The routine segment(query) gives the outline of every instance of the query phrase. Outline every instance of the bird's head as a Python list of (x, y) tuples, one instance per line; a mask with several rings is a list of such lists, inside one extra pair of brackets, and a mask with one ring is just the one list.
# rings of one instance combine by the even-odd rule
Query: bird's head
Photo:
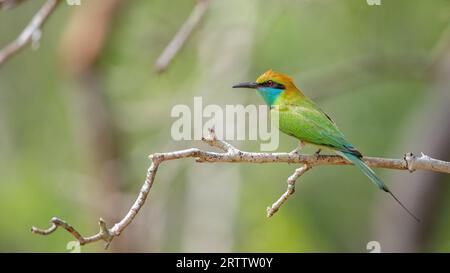
[(234, 85), (233, 88), (245, 88), (256, 89), (266, 102), (269, 106), (273, 105), (278, 97), (282, 94), (290, 94), (297, 95), (302, 94), (295, 85), (291, 77), (287, 75), (269, 70), (260, 76), (259, 76), (255, 82), (246, 82)]

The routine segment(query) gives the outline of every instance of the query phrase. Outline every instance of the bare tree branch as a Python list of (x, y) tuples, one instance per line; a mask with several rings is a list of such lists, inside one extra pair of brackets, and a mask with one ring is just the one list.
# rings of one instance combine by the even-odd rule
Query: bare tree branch
[(208, 8), (210, 0), (198, 0), (198, 1), (190, 16), (182, 26), (174, 37), (164, 50), (157, 60), (155, 64), (155, 68), (157, 72), (163, 72), (168, 66), (190, 36), (193, 31), (201, 21), (205, 14)]
[[(21, 33), (18, 38), (3, 48), (0, 52), (0, 67), (4, 63), (11, 57), (17, 53), (30, 43), (36, 43), (39, 41), (41, 34), (41, 29), (47, 20), (61, 1), (59, 0), (48, 0), (42, 7), (34, 16), (30, 22)], [(6, 1), (5, 5), (8, 3)]]
[(0, 9), (4, 10), (13, 8), (25, 1), (26, 0), (0, 0)]
[[(296, 180), (307, 171), (316, 166), (323, 165), (351, 165), (352, 163), (341, 157), (336, 155), (320, 155), (316, 154), (308, 155), (303, 155), (296, 152), (286, 153), (262, 153), (241, 151), (232, 145), (222, 140), (218, 140), (212, 128), (209, 135), (202, 140), (211, 146), (222, 150), (222, 152), (216, 152), (206, 151), (195, 148), (163, 153), (155, 153), (149, 156), (151, 160), (151, 164), (148, 169), (146, 178), (138, 196), (135, 202), (122, 220), (109, 229), (103, 220), (99, 220), (100, 231), (95, 235), (88, 237), (81, 236), (79, 232), (67, 223), (55, 217), (50, 220), (51, 228), (44, 230), (32, 226), (32, 232), (37, 234), (48, 235), (52, 233), (59, 227), (64, 228), (76, 238), (82, 245), (102, 240), (106, 242), (108, 246), (114, 237), (119, 236), (134, 219), (139, 211), (143, 207), (154, 181), (159, 165), (165, 161), (176, 160), (184, 158), (193, 158), (198, 162), (218, 163), (216, 162), (237, 163), (245, 162), (250, 163), (284, 163), (303, 164), (303, 166), (297, 169), (287, 180), (288, 186), (286, 191), (272, 206), (267, 209), (267, 217), (272, 216), (294, 192)], [(422, 153), (420, 156), (416, 156), (411, 153), (407, 153), (402, 159), (396, 159), (369, 157), (363, 157), (365, 163), (372, 167), (405, 170), (412, 172), (416, 170), (428, 170), (437, 172), (450, 173), (450, 163), (432, 158)]]
[(279, 209), (295, 191), (295, 184), (299, 177), (305, 173), (310, 169), (309, 165), (305, 164), (303, 166), (295, 170), (295, 171), (287, 180), (287, 184), (288, 184), (286, 192), (270, 207), (267, 208), (267, 217), (270, 217), (279, 210)]
[(99, 220), (100, 231), (96, 234), (92, 236), (88, 237), (84, 237), (68, 223), (54, 216), (50, 221), (51, 227), (45, 230), (39, 229), (35, 227), (32, 227), (32, 232), (38, 234), (44, 235), (48, 235), (54, 232), (58, 227), (62, 227), (75, 237), (79, 241), (80, 245), (82, 245), (93, 242), (101, 240), (101, 239), (107, 242), (106, 248), (112, 239), (111, 235), (106, 227), (106, 224), (101, 217)]

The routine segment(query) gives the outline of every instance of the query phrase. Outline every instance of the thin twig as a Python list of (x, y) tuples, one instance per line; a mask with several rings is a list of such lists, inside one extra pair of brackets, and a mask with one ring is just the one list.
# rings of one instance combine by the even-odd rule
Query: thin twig
[(198, 0), (198, 1), (190, 16), (182, 26), (174, 37), (164, 50), (157, 60), (155, 64), (155, 68), (157, 72), (163, 72), (169, 65), (173, 59), (183, 46), (193, 31), (198, 25), (201, 21), (205, 14), (208, 8), (210, 0)]
[[(213, 147), (218, 148), (224, 152), (216, 152), (206, 151), (195, 148), (163, 153), (155, 153), (149, 156), (151, 163), (148, 169), (145, 181), (136, 200), (128, 212), (122, 220), (109, 229), (107, 228), (105, 223), (101, 219), (100, 224), (100, 231), (96, 234), (89, 237), (84, 237), (74, 228), (65, 222), (55, 217), (50, 221), (52, 225), (49, 229), (44, 230), (33, 227), (32, 232), (37, 234), (48, 235), (52, 233), (59, 227), (64, 228), (76, 238), (82, 245), (102, 240), (106, 242), (108, 246), (114, 237), (119, 236), (134, 219), (145, 202), (152, 186), (159, 166), (164, 161), (176, 160), (184, 158), (193, 158), (198, 162), (202, 162), (215, 163), (219, 162), (234, 163), (282, 163), (303, 164), (303, 166), (297, 169), (288, 179), (288, 186), (287, 190), (267, 211), (267, 216), (271, 217), (294, 192), (295, 188), (295, 183), (298, 178), (313, 167), (321, 165), (351, 165), (352, 163), (341, 157), (336, 155), (304, 155), (297, 153), (262, 153), (241, 151), (232, 145), (222, 140), (218, 140), (212, 128), (209, 135), (203, 141)], [(362, 158), (366, 164), (372, 167), (405, 170), (412, 172), (416, 170), (428, 170), (437, 172), (450, 173), (450, 163), (432, 158), (422, 153), (420, 156), (416, 156), (411, 153), (407, 153), (402, 159), (396, 159), (369, 157)]]
[(0, 52), (0, 66), (5, 63), (8, 59), (17, 53), (30, 43), (36, 43), (39, 41), (41, 34), (41, 29), (47, 20), (61, 1), (62, 0), (48, 0), (42, 7), (34, 16), (30, 22), (21, 33), (18, 38), (3, 48)]
[(79, 241), (80, 245), (83, 245), (101, 240), (103, 240), (107, 243), (106, 248), (111, 241), (113, 237), (110, 233), (106, 226), (106, 224), (102, 218), (99, 219), (99, 225), (100, 229), (98, 233), (92, 236), (88, 237), (84, 237), (75, 229), (71, 225), (57, 217), (53, 217), (50, 221), (51, 226), (47, 229), (41, 229), (34, 227), (31, 228), (32, 233), (43, 235), (48, 235), (52, 233), (59, 227), (61, 227), (68, 231), (74, 237)]
[(295, 184), (299, 177), (308, 171), (311, 168), (306, 164), (305, 164), (301, 167), (296, 169), (294, 173), (287, 179), (287, 189), (285, 193), (281, 195), (281, 196), (272, 206), (267, 208), (267, 217), (270, 217), (279, 210), (279, 209), (295, 191)]

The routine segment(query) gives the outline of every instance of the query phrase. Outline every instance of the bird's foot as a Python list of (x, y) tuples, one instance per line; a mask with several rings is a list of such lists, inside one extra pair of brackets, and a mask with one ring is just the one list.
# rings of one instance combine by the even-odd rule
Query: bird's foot
[(299, 141), (298, 145), (294, 150), (289, 153), (292, 154), (300, 154), (300, 151), (304, 148), (305, 144), (303, 141)]
[(319, 158), (321, 151), (321, 149), (318, 149), (314, 154), (317, 160)]

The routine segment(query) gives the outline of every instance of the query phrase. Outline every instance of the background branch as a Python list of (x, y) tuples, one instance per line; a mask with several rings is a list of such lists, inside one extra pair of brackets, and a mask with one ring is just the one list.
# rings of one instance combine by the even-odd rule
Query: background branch
[(210, 0), (198, 0), (196, 5), (191, 14), (168, 45), (167, 46), (157, 60), (155, 64), (155, 68), (157, 72), (163, 72), (169, 65), (173, 59), (185, 43), (190, 36), (193, 31), (196, 27), (201, 21), (208, 8)]
[[(59, 0), (48, 0), (42, 7), (34, 16), (30, 22), (21, 33), (18, 38), (3, 48), (0, 52), (0, 66), (8, 60), (12, 56), (17, 53), (30, 43), (36, 43), (39, 41), (41, 34), (41, 30), (43, 26), (53, 12), (57, 6), (61, 1)], [(9, 2), (5, 2), (6, 6)]]
[(9, 9), (13, 8), (22, 3), (26, 1), (27, 0), (0, 0), (0, 9), (3, 10)]
[[(134, 219), (139, 211), (143, 207), (154, 181), (159, 166), (163, 161), (175, 160), (185, 158), (195, 158), (197, 162), (217, 162), (238, 163), (242, 162), (253, 163), (294, 163), (303, 164), (303, 166), (297, 169), (288, 179), (288, 186), (287, 190), (271, 207), (267, 209), (267, 216), (271, 217), (294, 192), (295, 181), (308, 170), (316, 166), (323, 165), (349, 165), (353, 164), (340, 156), (330, 155), (303, 155), (296, 153), (261, 153), (241, 151), (225, 141), (217, 139), (214, 130), (210, 129), (210, 134), (202, 140), (213, 147), (218, 148), (224, 152), (214, 152), (201, 150), (196, 148), (164, 153), (156, 153), (149, 156), (151, 160), (151, 164), (148, 169), (146, 178), (138, 196), (136, 200), (124, 218), (109, 229), (101, 218), (99, 221), (100, 231), (95, 235), (88, 237), (84, 237), (74, 228), (61, 219), (55, 217), (49, 222), (52, 224), (50, 228), (45, 230), (34, 227), (31, 229), (33, 233), (44, 235), (48, 235), (54, 232), (58, 227), (62, 227), (70, 233), (79, 241), (81, 245), (102, 240), (106, 242), (106, 247), (109, 245), (113, 238), (120, 235)], [(393, 159), (370, 157), (363, 157), (365, 163), (372, 167), (405, 170), (412, 172), (419, 169), (439, 172), (450, 173), (450, 163), (432, 158), (422, 153), (420, 156), (416, 156), (411, 153), (407, 153), (402, 159)]]
[[(60, 46), (62, 69), (66, 72), (71, 88), (67, 90), (66, 106), (73, 111), (74, 131), (87, 149), (83, 161), (89, 162), (91, 174), (95, 183), (90, 183), (91, 195), (94, 200), (104, 200), (101, 202), (91, 203), (91, 214), (101, 215), (109, 222), (119, 222), (125, 204), (130, 203), (125, 193), (125, 177), (128, 171), (126, 164), (123, 164), (124, 152), (121, 145), (122, 133), (118, 128), (115, 118), (116, 110), (108, 96), (109, 89), (105, 85), (103, 78), (103, 73), (97, 64), (111, 40), (112, 29), (118, 25), (116, 19), (123, 13), (126, 6), (125, 1), (117, 0), (103, 0), (101, 1), (86, 1), (79, 7), (74, 9), (64, 29)], [(128, 252), (140, 242), (132, 236), (128, 236), (127, 240), (116, 240), (111, 250), (115, 252)], [(95, 18), (95, 24), (92, 24), (92, 18)], [(135, 198), (134, 193), (131, 199)]]

